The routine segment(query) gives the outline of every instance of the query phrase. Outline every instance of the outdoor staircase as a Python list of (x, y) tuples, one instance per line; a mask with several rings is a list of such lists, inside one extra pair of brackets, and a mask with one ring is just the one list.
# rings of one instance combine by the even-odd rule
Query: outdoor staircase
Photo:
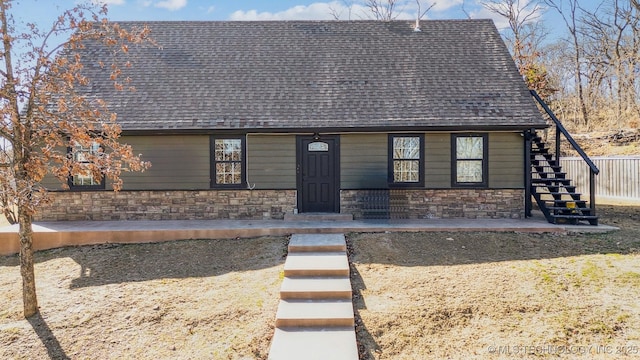
[(355, 332), (355, 326), (351, 287), (345, 238), (343, 234), (293, 234), (290, 240), (287, 257), (284, 267), (284, 277), (280, 293), (280, 301), (276, 315), (276, 327), (272, 341), (268, 359), (273, 360), (288, 359), (313, 359), (358, 360), (358, 355)]
[[(531, 209), (530, 198), (533, 197), (536, 201), (539, 208), (549, 222), (553, 224), (580, 224), (586, 222), (591, 225), (598, 225), (598, 217), (595, 212), (595, 177), (600, 172), (597, 167), (562, 124), (553, 112), (534, 89), (529, 91), (548, 118), (555, 126), (555, 156), (550, 150), (533, 128), (526, 134), (528, 146), (529, 159), (531, 170), (529, 181), (526, 210), (527, 216), (531, 216)], [(561, 151), (561, 139), (563, 135), (570, 145), (582, 158), (590, 170), (589, 183), (589, 202), (582, 199), (582, 195), (576, 191), (576, 187), (563, 171), (559, 158)]]
[(535, 199), (539, 208), (549, 222), (556, 224), (578, 224), (585, 221), (592, 225), (598, 225), (598, 217), (592, 213), (592, 209), (588, 206), (586, 201), (581, 198), (582, 194), (576, 192), (576, 186), (572, 185), (572, 181), (566, 177), (567, 173), (563, 172), (558, 158), (552, 154), (539, 136), (535, 135), (531, 138), (532, 144), (530, 156), (532, 176), (531, 183), (531, 194)]

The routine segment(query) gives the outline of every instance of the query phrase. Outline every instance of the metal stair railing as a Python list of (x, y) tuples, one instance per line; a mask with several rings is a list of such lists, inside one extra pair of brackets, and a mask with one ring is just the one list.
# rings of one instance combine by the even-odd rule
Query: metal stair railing
[(561, 135), (563, 135), (573, 148), (582, 158), (589, 167), (590, 171), (589, 182), (589, 187), (590, 199), (589, 203), (592, 215), (596, 215), (595, 200), (595, 175), (599, 174), (600, 170), (598, 168), (580, 146), (575, 141), (573, 138), (553, 112), (535, 90), (530, 90), (530, 93), (555, 124), (556, 129), (555, 136), (555, 146), (556, 158), (559, 165), (560, 155), (560, 151)]

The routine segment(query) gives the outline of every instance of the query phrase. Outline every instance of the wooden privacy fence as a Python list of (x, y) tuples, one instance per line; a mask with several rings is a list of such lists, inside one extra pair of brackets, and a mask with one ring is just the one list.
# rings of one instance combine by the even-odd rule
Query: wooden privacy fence
[[(640, 204), (640, 156), (617, 156), (615, 157), (591, 157), (594, 163), (600, 169), (600, 173), (596, 180), (596, 196), (599, 201), (617, 201), (634, 203)], [(561, 159), (562, 170), (567, 173), (567, 177), (573, 180), (578, 192), (588, 195), (589, 189), (589, 169), (584, 162), (582, 158), (576, 157), (566, 157)]]

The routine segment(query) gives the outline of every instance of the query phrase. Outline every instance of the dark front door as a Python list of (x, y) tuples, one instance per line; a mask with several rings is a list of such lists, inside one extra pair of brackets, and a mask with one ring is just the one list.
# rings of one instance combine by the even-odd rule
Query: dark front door
[(338, 154), (339, 148), (338, 144), (339, 138), (336, 136), (325, 136), (318, 138), (299, 136), (297, 140), (298, 159), (297, 169), (298, 187), (298, 208), (300, 212), (339, 212), (339, 200), (338, 185), (339, 173)]

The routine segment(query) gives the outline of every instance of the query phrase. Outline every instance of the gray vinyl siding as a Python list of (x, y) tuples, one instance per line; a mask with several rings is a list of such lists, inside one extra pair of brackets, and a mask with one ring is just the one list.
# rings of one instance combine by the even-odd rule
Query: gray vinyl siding
[(489, 133), (488, 148), (489, 146), (489, 187), (498, 189), (501, 188), (524, 188), (524, 138), (518, 133)]
[(248, 185), (257, 189), (296, 189), (296, 137), (293, 135), (247, 135), (246, 143), (247, 145), (247, 159)]
[(123, 136), (121, 141), (132, 146), (134, 154), (142, 154), (142, 160), (151, 162), (152, 166), (143, 172), (122, 172), (123, 190), (171, 190), (208, 189), (210, 185), (210, 162), (209, 135), (190, 135), (156, 136)]
[(46, 174), (42, 181), (40, 183), (42, 186), (48, 190), (60, 190), (62, 189), (61, 182), (54, 176), (50, 174)]
[[(132, 146), (134, 154), (141, 154), (142, 160), (151, 162), (151, 167), (143, 172), (122, 172), (121, 177), (123, 181), (123, 190), (173, 190), (208, 189), (210, 185), (209, 144), (209, 135), (188, 135), (164, 136), (152, 135), (150, 136), (122, 136), (120, 141)], [(43, 186), (50, 190), (62, 190), (59, 180), (48, 174), (42, 182)], [(111, 181), (107, 178), (105, 189), (112, 190)]]
[(340, 189), (358, 189), (387, 188), (388, 146), (388, 138), (386, 134), (348, 134), (340, 136)]
[[(143, 172), (122, 172), (123, 190), (181, 190), (210, 188), (210, 152), (208, 135), (177, 135), (165, 136), (152, 135), (148, 136), (124, 136), (122, 141), (132, 146), (135, 154), (142, 154), (142, 159), (152, 163), (152, 167)], [(296, 135), (262, 135), (246, 135), (248, 186), (257, 189), (296, 189)], [(388, 171), (388, 134), (342, 134), (340, 138), (340, 189), (386, 188)], [(489, 188), (524, 188), (524, 141), (520, 133), (489, 133), (488, 148)], [(451, 133), (426, 133), (425, 138), (425, 189), (451, 188)], [(52, 191), (61, 189), (60, 182), (48, 174), (41, 184)], [(106, 189), (111, 189), (108, 179)]]
[(436, 134), (425, 134), (425, 188), (451, 188), (451, 147), (450, 133), (440, 133)]

